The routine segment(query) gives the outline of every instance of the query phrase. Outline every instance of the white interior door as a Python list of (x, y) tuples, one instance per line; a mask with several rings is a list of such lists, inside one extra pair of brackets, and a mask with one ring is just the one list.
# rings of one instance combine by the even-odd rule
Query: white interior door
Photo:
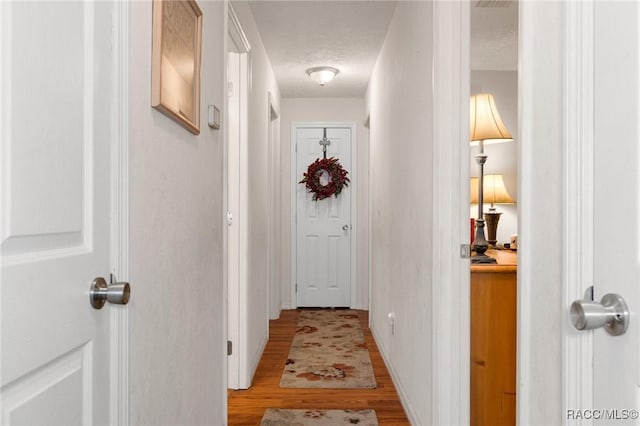
[[(315, 126), (295, 126), (296, 160), (295, 174), (296, 184), (296, 251), (296, 299), (298, 307), (351, 307), (352, 253), (353, 223), (351, 213), (351, 202), (353, 194), (353, 182), (336, 197), (315, 201), (303, 184), (297, 184), (307, 171), (309, 165), (319, 158), (323, 158), (322, 145), (318, 142), (323, 139), (323, 127)], [(331, 143), (327, 147), (327, 158), (334, 157), (338, 159), (343, 168), (349, 172), (349, 177), (353, 178), (351, 155), (353, 129), (349, 127), (327, 127), (327, 137)]]
[(110, 305), (99, 311), (89, 304), (88, 288), (96, 276), (110, 277), (110, 154), (112, 134), (112, 24), (112, 4), (108, 2), (0, 2), (0, 124), (2, 153), (1, 180), (1, 241), (2, 281), (1, 288), (1, 424), (6, 425), (75, 425), (108, 424), (110, 402), (109, 383), (109, 357)]
[[(640, 4), (636, 2), (597, 2), (594, 11), (595, 44), (594, 55), (594, 189), (594, 299), (599, 301), (604, 294), (617, 293), (625, 299), (631, 312), (631, 321), (626, 334), (614, 337), (601, 330), (594, 331), (594, 404), (593, 409), (620, 409), (616, 414), (623, 415), (622, 410), (639, 409), (640, 358), (638, 353), (640, 322), (637, 314), (640, 306), (640, 228), (639, 224), (640, 210), (640, 132), (638, 127), (640, 122)], [(602, 423), (611, 424), (614, 418), (603, 415)]]

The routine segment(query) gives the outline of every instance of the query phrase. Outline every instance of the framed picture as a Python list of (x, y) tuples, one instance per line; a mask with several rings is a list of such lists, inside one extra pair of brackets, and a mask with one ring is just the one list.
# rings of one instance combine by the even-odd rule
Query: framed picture
[(195, 0), (153, 0), (153, 39), (152, 62), (152, 106), (179, 123), (194, 134), (200, 134), (200, 78), (203, 18), (201, 10)]

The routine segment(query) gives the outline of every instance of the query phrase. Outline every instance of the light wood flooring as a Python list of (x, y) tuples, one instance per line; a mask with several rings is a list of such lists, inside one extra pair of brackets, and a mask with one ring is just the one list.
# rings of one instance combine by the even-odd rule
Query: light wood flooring
[(377, 383), (377, 389), (302, 389), (280, 388), (279, 384), (284, 365), (288, 355), (298, 319), (300, 310), (282, 311), (280, 319), (270, 321), (270, 338), (256, 372), (251, 390), (228, 391), (228, 401), (229, 425), (259, 425), (264, 412), (268, 408), (315, 409), (375, 409), (380, 425), (410, 425), (405, 414), (392, 381), (368, 327), (368, 311), (357, 311), (370, 354)]

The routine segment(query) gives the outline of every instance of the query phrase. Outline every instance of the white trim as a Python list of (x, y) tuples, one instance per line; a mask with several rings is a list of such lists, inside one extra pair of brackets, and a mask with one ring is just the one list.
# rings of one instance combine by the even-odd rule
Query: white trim
[[(372, 230), (371, 226), (372, 222), (372, 199), (371, 174), (370, 176), (371, 170), (369, 165), (367, 169), (367, 196), (368, 202), (366, 207), (367, 209), (367, 242), (368, 240), (367, 249), (367, 275), (368, 279), (367, 284), (367, 304), (366, 309), (371, 313), (372, 304), (371, 300), (372, 288)], [(367, 132), (367, 136), (366, 143), (369, 145), (367, 150), (368, 156), (366, 160), (368, 164), (371, 165), (371, 133), (370, 126), (371, 116), (368, 111), (364, 124), (365, 131)], [(369, 325), (371, 328), (372, 322), (371, 315), (369, 318)]]
[(297, 149), (297, 123), (291, 123), (290, 132), (290, 199), (290, 260), (290, 267), (291, 271), (290, 280), (290, 309), (297, 309), (297, 294), (296, 290), (297, 282), (297, 198), (297, 173), (296, 169)]
[[(228, 26), (227, 24), (228, 29), (227, 33), (235, 45), (236, 46), (243, 49), (243, 53), (247, 53), (251, 50), (251, 46), (234, 9), (232, 3), (228, 2)], [(229, 45), (227, 42), (227, 52)]]
[[(564, 276), (563, 306), (568, 307), (575, 299), (582, 299), (586, 288), (593, 284), (593, 242), (594, 129), (594, 1), (568, 2), (566, 6), (565, 56), (567, 60), (564, 79), (565, 91), (564, 114), (566, 144), (564, 154), (565, 168), (564, 185), (565, 189), (563, 254)], [(564, 321), (563, 338), (563, 405), (564, 411), (584, 407), (593, 407), (593, 332), (577, 332), (568, 321)], [(593, 425), (592, 419), (567, 420), (565, 424), (578, 425)]]
[(290, 171), (291, 199), (291, 214), (290, 218), (291, 238), (291, 304), (292, 309), (297, 308), (297, 297), (295, 288), (297, 279), (296, 260), (297, 243), (296, 239), (297, 193), (297, 187), (299, 180), (296, 175), (296, 164), (297, 154), (296, 150), (297, 140), (297, 128), (348, 128), (351, 132), (351, 169), (349, 173), (351, 193), (351, 266), (350, 303), (350, 307), (355, 309), (360, 308), (357, 299), (357, 290), (358, 286), (357, 277), (357, 166), (357, 122), (291, 122)]
[[(227, 215), (228, 207), (228, 110), (227, 106), (228, 80), (227, 70), (228, 68), (228, 47), (229, 41), (228, 36), (223, 38), (223, 66), (222, 64), (223, 77), (221, 86), (222, 100), (222, 121), (221, 125), (222, 149), (222, 209), (220, 218), (222, 233), (222, 268), (223, 288), (222, 292), (223, 298), (223, 314), (222, 337), (220, 345), (222, 364), (222, 389), (220, 389), (222, 397), (223, 417), (224, 421), (223, 426), (227, 426), (228, 422), (228, 396), (227, 391), (229, 387), (229, 361), (227, 353), (227, 342), (229, 338), (228, 328), (229, 324), (228, 293), (228, 229)], [(229, 17), (229, 0), (224, 0), (223, 9), (223, 16)], [(229, 19), (223, 19), (223, 34), (228, 35)]]
[(468, 243), (469, 157), (469, 145), (468, 128), (470, 73), (469, 55), (470, 51), (470, 7), (468, 2), (433, 2), (433, 78), (432, 82), (433, 98), (433, 212), (432, 227), (433, 231), (432, 312), (432, 391), (430, 424), (470, 424), (470, 366), (469, 259), (460, 259), (460, 244)]
[[(112, 68), (113, 80), (111, 113), (113, 140), (112, 144), (111, 183), (111, 269), (119, 281), (128, 281), (130, 277), (129, 188), (129, 130), (130, 126), (129, 107), (130, 4), (126, 2), (114, 1), (113, 9), (112, 37), (113, 41), (113, 64)], [(130, 356), (130, 324), (128, 307), (112, 305), (110, 311), (110, 425), (126, 426), (130, 424), (130, 388), (129, 384)]]
[[(231, 3), (227, 3), (228, 7), (228, 31), (226, 35), (227, 50), (224, 55), (227, 56), (231, 46), (230, 41), (235, 47), (239, 54), (240, 64), (240, 74), (239, 78), (242, 83), (237, 89), (240, 100), (239, 137), (240, 160), (239, 169), (239, 209), (233, 220), (239, 228), (239, 248), (237, 258), (239, 265), (239, 277), (237, 285), (237, 291), (230, 291), (228, 272), (226, 282), (228, 299), (227, 300), (228, 339), (233, 342), (233, 354), (228, 359), (228, 387), (235, 389), (248, 389), (251, 383), (251, 377), (248, 354), (248, 302), (247, 262), (248, 238), (248, 219), (246, 207), (248, 203), (248, 168), (247, 153), (249, 137), (249, 101), (251, 97), (251, 74), (250, 45)], [(228, 154), (229, 140), (228, 127), (226, 127), (225, 142)], [(228, 225), (224, 229), (228, 240)], [(226, 82), (230, 81), (225, 69)], [(229, 191), (225, 200), (228, 206)], [(229, 172), (228, 163), (225, 171)], [(228, 179), (225, 184), (226, 189), (228, 185)], [(229, 158), (224, 158), (225, 163)], [(225, 252), (229, 251), (226, 246)]]
[(370, 330), (374, 339), (374, 340), (379, 347), (379, 352), (390, 375), (399, 397), (402, 406), (411, 425), (420, 425), (419, 419), (413, 406), (407, 404), (410, 400), (409, 393), (403, 385), (403, 381), (401, 380), (399, 375), (396, 371), (393, 364), (388, 357), (390, 351), (381, 344), (384, 340), (380, 336), (370, 320)]
[(280, 259), (280, 212), (281, 205), (280, 198), (281, 187), (280, 182), (280, 137), (279, 131), (280, 121), (280, 114), (272, 92), (269, 90), (267, 98), (267, 114), (268, 160), (267, 193), (271, 195), (268, 203), (267, 222), (268, 226), (267, 233), (268, 249), (267, 262), (268, 290), (269, 288), (268, 307), (269, 319), (276, 319), (280, 317), (281, 299), (280, 290), (281, 286)]
[[(528, 141), (532, 141), (534, 137), (532, 125), (535, 121), (533, 115), (533, 89), (535, 76), (533, 74), (533, 55), (535, 44), (535, 29), (532, 5), (525, 2), (519, 2), (519, 43), (518, 47), (519, 57), (518, 111), (519, 135), (519, 163), (518, 194), (520, 206), (530, 205), (532, 197), (532, 189), (535, 173), (531, 159), (533, 155), (532, 146)], [(531, 378), (530, 373), (531, 335), (530, 331), (531, 321), (531, 314), (528, 301), (531, 296), (531, 250), (527, 248), (528, 243), (525, 238), (520, 238), (519, 244), (518, 263), (517, 317), (518, 324), (517, 331), (516, 424), (530, 424), (530, 388)], [(518, 215), (518, 232), (521, 236), (528, 234), (534, 230), (533, 218), (520, 207)]]

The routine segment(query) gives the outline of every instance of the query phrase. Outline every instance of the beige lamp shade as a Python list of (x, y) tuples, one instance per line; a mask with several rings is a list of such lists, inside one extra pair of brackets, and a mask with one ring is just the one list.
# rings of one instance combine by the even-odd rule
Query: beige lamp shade
[(470, 138), (472, 146), (482, 140), (485, 144), (513, 141), (512, 135), (502, 121), (497, 109), (492, 95), (487, 93), (480, 93), (482, 94), (473, 95), (470, 100)]
[[(492, 204), (514, 204), (515, 202), (506, 190), (503, 179), (503, 175), (499, 174), (490, 174), (483, 177), (483, 202)], [(478, 204), (478, 177), (471, 177), (470, 186), (471, 204)]]

